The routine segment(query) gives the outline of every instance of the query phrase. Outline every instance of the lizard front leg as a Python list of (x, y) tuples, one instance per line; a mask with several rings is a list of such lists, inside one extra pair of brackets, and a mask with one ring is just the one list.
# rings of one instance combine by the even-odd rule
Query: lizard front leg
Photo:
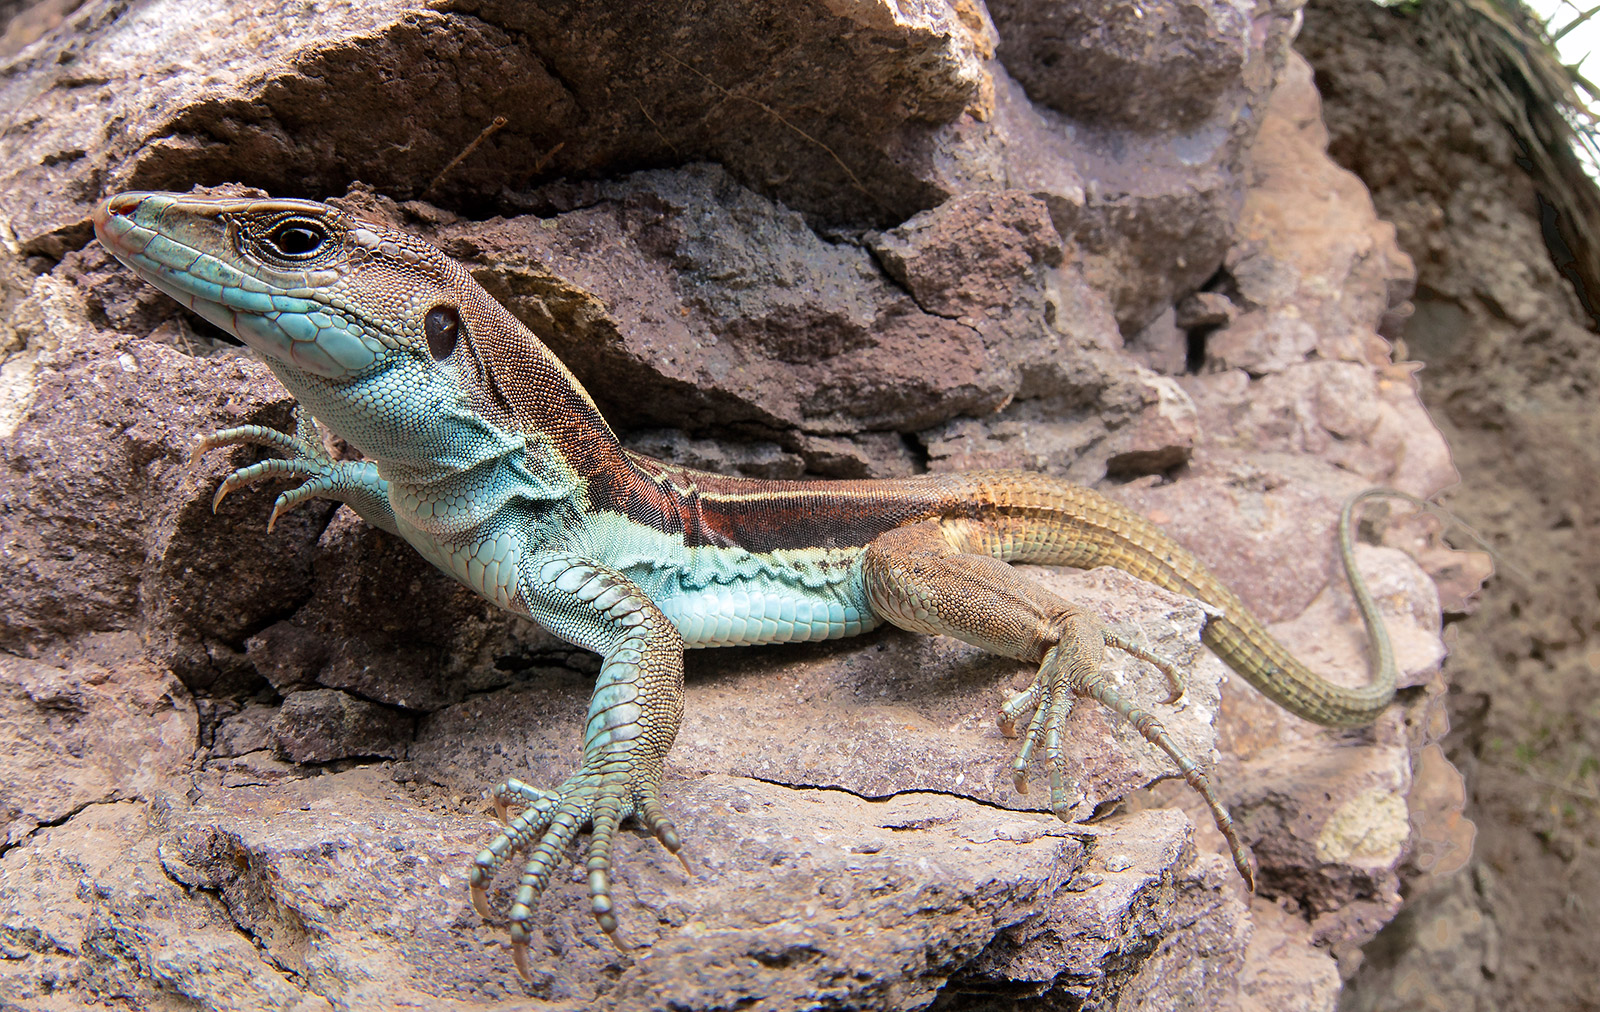
[[(1065, 723), (1075, 697), (1093, 698), (1128, 720), (1144, 738), (1167, 754), (1209, 807), (1245, 882), (1254, 888), (1249, 859), (1226, 810), (1214, 792), (1207, 776), (1176, 744), (1155, 716), (1122, 697), (1102, 671), (1103, 650), (1108, 644), (1148, 661), (1156, 658), (1104, 629), (1097, 619), (1028, 580), (997, 558), (964, 550), (973, 540), (970, 521), (926, 521), (890, 530), (868, 544), (864, 562), (866, 593), (874, 613), (893, 624), (915, 632), (950, 635), (997, 654), (1040, 665), (1031, 685), (1001, 705), (1001, 725), (1008, 730), (1024, 715), (1033, 713), (1013, 765), (1013, 780), (1020, 793), (1027, 790), (1027, 768), (1041, 743), (1050, 774), (1052, 811), (1065, 822), (1071, 819), (1073, 786), (1063, 749)], [(1173, 684), (1173, 700), (1183, 689), (1173, 671), (1161, 664)]]
[(234, 471), (220, 484), (213, 498), (213, 511), (231, 491), (272, 478), (301, 479), (302, 485), (278, 495), (268, 522), (269, 532), (284, 513), (313, 498), (325, 498), (348, 504), (369, 524), (398, 534), (394, 512), (388, 496), (389, 486), (371, 461), (337, 461), (326, 451), (317, 422), (303, 407), (295, 405), (296, 431), (293, 435), (260, 425), (249, 425), (217, 431), (201, 439), (190, 454), (191, 463), (213, 448), (244, 444), (265, 446), (285, 452), (287, 458), (270, 458)]
[(512, 779), (491, 792), (503, 818), (512, 803), (525, 806), (477, 857), (469, 877), (473, 903), (481, 915), (490, 916), (486, 890), (499, 866), (511, 855), (530, 850), (510, 910), (513, 957), (521, 975), (529, 979), (527, 952), (533, 906), (585, 823), (592, 827), (586, 862), (592, 911), (601, 929), (614, 939), (618, 925), (610, 893), (612, 848), (622, 819), (632, 815), (671, 852), (677, 855), (682, 844), (658, 797), (666, 754), (675, 738), (683, 711), (683, 641), (675, 626), (640, 588), (617, 571), (577, 556), (553, 553), (520, 562), (516, 605), (558, 636), (602, 654), (603, 662), (589, 706), (581, 768), (554, 790), (541, 790)]

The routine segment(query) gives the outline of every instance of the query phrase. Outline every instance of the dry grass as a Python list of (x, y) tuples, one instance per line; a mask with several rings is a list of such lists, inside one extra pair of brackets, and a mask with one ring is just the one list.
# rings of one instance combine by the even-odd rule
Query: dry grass
[[(1557, 54), (1550, 29), (1516, 0), (1423, 0), (1413, 8), (1414, 14), (1449, 50), (1457, 76), (1485, 105), (1499, 116), (1518, 141), (1529, 172), (1540, 191), (1546, 238), (1557, 267), (1574, 285), (1593, 322), (1600, 328), (1600, 188), (1585, 169), (1580, 148), (1600, 162), (1600, 119), (1595, 111), (1600, 92), (1577, 68), (1564, 65)], [(1600, 14), (1600, 6), (1579, 11), (1562, 31)]]

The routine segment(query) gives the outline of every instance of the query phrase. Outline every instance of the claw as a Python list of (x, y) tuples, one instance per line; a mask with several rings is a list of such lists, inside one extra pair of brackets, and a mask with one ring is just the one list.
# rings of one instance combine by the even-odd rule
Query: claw
[(370, 523), (393, 533), (397, 531), (387, 484), (372, 463), (364, 461), (340, 461), (331, 456), (322, 443), (322, 434), (309, 414), (296, 407), (297, 433), (293, 435), (261, 426), (251, 425), (222, 430), (200, 439), (190, 452), (191, 465), (210, 449), (236, 445), (261, 445), (287, 454), (287, 458), (269, 458), (232, 471), (219, 485), (211, 500), (214, 513), (224, 499), (236, 490), (270, 478), (291, 478), (301, 484), (277, 497), (266, 528), (271, 532), (280, 518), (308, 499), (323, 498), (347, 504)]
[(1032, 712), (1036, 708), (1039, 695), (1042, 690), (1037, 674), (1034, 681), (1024, 690), (1010, 697), (1002, 704), (997, 722), (1000, 729), (1005, 736), (1014, 738), (1017, 719), (1024, 713)]
[[(1029, 794), (1028, 770), (1031, 764), (1033, 754), (1043, 738), (1045, 730), (1045, 723), (1052, 707), (1040, 704), (1039, 700), (1044, 691), (1041, 675), (1036, 675), (1034, 682), (1026, 689), (1007, 700), (1001, 709), (1000, 722), (1003, 731), (1009, 730), (1014, 735), (1016, 718), (1031, 709), (1033, 715), (1012, 764), (1013, 785), (1019, 794)], [(1070, 710), (1070, 698), (1064, 705)]]
[[(515, 852), (530, 850), (509, 914), (513, 958), (523, 978), (531, 979), (529, 948), (532, 936), (530, 923), (534, 906), (558, 866), (564, 862), (569, 847), (585, 824), (590, 825), (590, 840), (584, 860), (592, 914), (597, 924), (620, 953), (631, 951), (620, 935), (612, 889), (611, 854), (622, 820), (632, 814), (677, 858), (687, 874), (694, 874), (683, 853), (681, 840), (660, 803), (653, 784), (640, 785), (622, 764), (579, 771), (556, 791), (542, 790), (511, 778), (487, 792), (505, 828), (478, 854), (468, 878), (473, 908), (484, 918), (493, 918), (486, 892), (499, 866)], [(523, 805), (522, 812), (510, 817), (511, 807)]]
[(222, 430), (201, 438), (190, 451), (189, 462), (193, 466), (208, 450), (233, 445), (261, 445), (289, 454), (289, 459), (271, 458), (234, 470), (218, 487), (211, 501), (214, 514), (224, 499), (234, 491), (266, 479), (286, 477), (305, 480), (301, 487), (278, 497), (268, 523), (269, 532), (273, 530), (278, 519), (300, 502), (331, 490), (334, 486), (335, 462), (321, 451), (320, 441), (315, 447), (307, 442), (307, 435), (316, 433), (314, 425), (310, 428), (302, 413), (297, 408), (297, 424), (301, 435), (293, 436), (263, 426), (251, 425)]
[(226, 496), (236, 490), (270, 478), (285, 477), (309, 479), (313, 481), (324, 474), (324, 468), (305, 461), (271, 458), (236, 470), (221, 483), (213, 497), (212, 506), (214, 512)]
[(544, 812), (560, 801), (561, 796), (558, 792), (542, 790), (512, 777), (484, 793), (492, 802), (497, 820), (508, 825), (511, 820), (508, 813), (513, 804), (520, 804), (525, 808)]
[[(214, 448), (243, 444), (256, 445), (277, 449), (292, 458), (321, 460), (328, 459), (325, 452), (321, 452), (320, 436), (313, 423), (306, 423), (302, 418), (303, 413), (297, 406), (296, 413), (298, 435), (291, 435), (265, 426), (247, 425), (220, 430), (201, 438), (191, 450), (189, 463), (193, 464), (205, 453)], [(306, 438), (307, 434), (316, 436), (314, 443)]]
[(474, 868), (469, 888), (472, 905), (477, 913), (486, 920), (494, 920), (494, 914), (488, 902), (487, 895), (487, 881), (477, 880), (478, 869)]
[(513, 925), (511, 933), (511, 943), (513, 960), (518, 973), (525, 981), (532, 983), (532, 977), (529, 964), (528, 949), (529, 940), (527, 930), (520, 925)]
[(282, 493), (276, 498), (268, 523), (268, 532), (272, 531), (278, 519), (306, 501), (326, 496), (334, 490), (338, 479), (334, 473), (323, 472), (315, 475), (296, 488)]

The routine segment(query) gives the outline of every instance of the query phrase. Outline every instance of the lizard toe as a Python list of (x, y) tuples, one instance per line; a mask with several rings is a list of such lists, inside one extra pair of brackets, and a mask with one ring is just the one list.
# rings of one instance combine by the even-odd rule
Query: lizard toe
[(1071, 821), (1076, 784), (1070, 773), (1063, 747), (1065, 722), (1072, 709), (1074, 698), (1072, 685), (1063, 668), (1061, 649), (1058, 645), (1046, 653), (1033, 680), (1027, 688), (1007, 699), (1002, 705), (999, 718), (1002, 730), (1014, 732), (1017, 723), (1024, 715), (1032, 714), (1011, 767), (1014, 788), (1020, 793), (1029, 793), (1028, 772), (1041, 745), (1049, 771), (1052, 811), (1065, 821)]
[[(632, 815), (684, 864), (681, 839), (661, 804), (654, 783), (648, 777), (639, 782), (625, 762), (616, 761), (579, 771), (555, 791), (541, 789), (510, 779), (489, 792), (504, 827), (477, 856), (468, 878), (473, 906), (482, 916), (492, 917), (487, 891), (498, 869), (515, 854), (528, 853), (508, 912), (513, 959), (525, 979), (531, 973), (528, 953), (533, 934), (531, 921), (534, 908), (581, 831), (588, 826), (589, 840), (583, 859), (590, 900), (590, 910), (601, 930), (621, 952), (627, 948), (618, 933), (620, 927), (612, 894), (613, 853), (623, 820)], [(513, 816), (512, 807), (525, 806)]]

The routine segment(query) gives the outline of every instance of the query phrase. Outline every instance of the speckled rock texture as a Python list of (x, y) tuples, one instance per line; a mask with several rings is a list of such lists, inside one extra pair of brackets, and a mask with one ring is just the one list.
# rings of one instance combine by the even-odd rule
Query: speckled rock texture
[(186, 457), (200, 433), (242, 423), (290, 425), (288, 397), (239, 347), (132, 277), (89, 239), (88, 209), (116, 189), (216, 187), (330, 199), (424, 235), (450, 252), (567, 362), (634, 448), (692, 465), (767, 477), (883, 476), (978, 467), (1023, 467), (1068, 476), (1142, 509), (1200, 554), (1316, 669), (1355, 684), (1366, 677), (1362, 635), (1331, 546), (1341, 499), (1374, 482), (1428, 495), (1455, 479), (1448, 453), (1387, 344), (1406, 314), (1413, 270), (1358, 182), (1329, 161), (1308, 68), (1290, 49), (1295, 2), (1053, 5), (1019, 2), (701, 4), (642, 19), (636, 5), (389, 1), (357, 5), (87, 0), (0, 65), (0, 144), (0, 310), (0, 1008), (148, 1010), (1022, 1008), (1332, 1009), (1344, 961), (1399, 909), (1397, 868), (1416, 845), (1447, 858), (1460, 843), (1459, 794), (1438, 750), (1439, 578), (1460, 595), (1483, 570), (1402, 514), (1373, 510), (1357, 557), (1397, 640), (1403, 699), (1371, 729), (1329, 733), (1276, 709), (1199, 646), (1204, 609), (1115, 572), (1030, 574), (1185, 668), (1190, 692), (1174, 707), (1156, 670), (1113, 653), (1113, 675), (1216, 774), (1261, 873), (1248, 897), (1204, 809), (1140, 737), (1095, 706), (1078, 706), (1067, 727), (1083, 822), (1056, 821), (1044, 791), (1015, 792), (995, 704), (1029, 673), (960, 643), (883, 630), (854, 642), (690, 654), (685, 722), (669, 762), (665, 797), (686, 841), (687, 870), (647, 839), (625, 836), (618, 855), (621, 950), (595, 928), (579, 868), (560, 872), (537, 909), (531, 983), (512, 971), (504, 926), (471, 910), (464, 874), (492, 830), (483, 788), (507, 776), (547, 784), (570, 770), (596, 659), (482, 603), (391, 538), (322, 503), (264, 529), (275, 489), (244, 490), (210, 511), (215, 483), (254, 450)]

